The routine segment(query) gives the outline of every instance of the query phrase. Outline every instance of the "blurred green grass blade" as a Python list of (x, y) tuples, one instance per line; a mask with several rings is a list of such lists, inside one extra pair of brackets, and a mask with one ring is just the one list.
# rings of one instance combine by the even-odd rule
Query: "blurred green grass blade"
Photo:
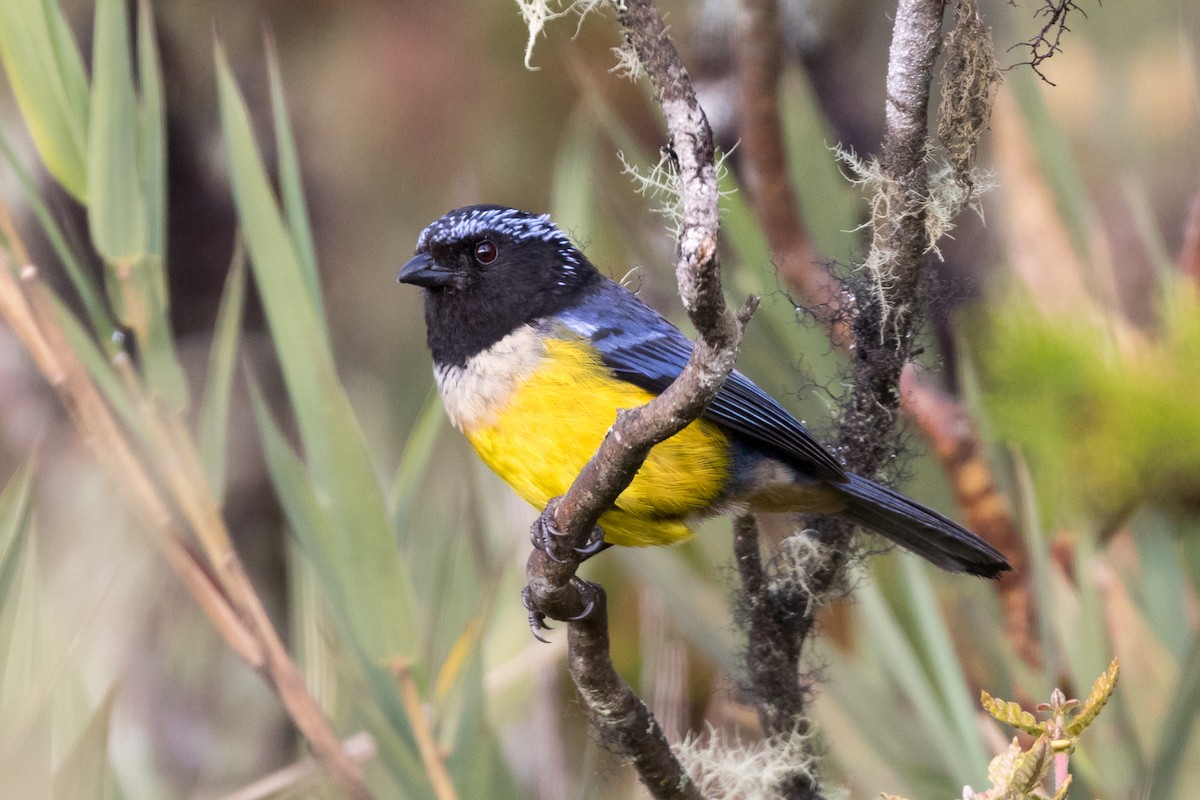
[[(140, 72), (151, 93), (140, 105), (135, 91), (128, 20), (123, 0), (98, 0), (96, 6), (88, 164), (88, 216), (92, 242), (106, 263), (107, 286), (120, 321), (134, 330), (149, 390), (176, 411), (187, 407), (186, 382), (176, 358), (168, 314), (168, 298), (162, 246), (165, 209), (163, 121), (161, 87), (152, 33), (138, 44), (142, 60)], [(159, 248), (150, 247), (151, 240), (158, 239)], [(153, 233), (148, 229), (152, 220), (157, 227)], [(153, 28), (148, 19), (139, 24)]]
[(137, 8), (137, 55), (139, 98), (137, 118), (140, 172), (144, 190), (146, 220), (145, 225), (147, 250), (166, 259), (167, 192), (166, 187), (166, 133), (165, 106), (160, 54), (158, 50), (152, 9), (148, 0), (139, 0)]
[(121, 380), (114, 371), (108, 358), (100, 349), (97, 343), (62, 300), (55, 295), (51, 295), (58, 320), (64, 331), (69, 345), (111, 406), (131, 431), (137, 432), (142, 429), (141, 419)]
[(1093, 259), (1088, 258), (1090, 227), (1087, 220), (1095, 216), (1083, 177), (1066, 133), (1056, 121), (1046, 102), (1040, 82), (1029, 70), (1016, 70), (1009, 84), (1018, 102), (1022, 118), (1028, 127), (1029, 141), (1035, 152), (1039, 170), (1055, 195), (1056, 207), (1071, 237), (1076, 253), (1080, 254), (1085, 265), (1092, 264)]
[(68, 243), (66, 235), (41, 196), (36, 181), (29, 173), (4, 131), (0, 127), (0, 149), (18, 181), (22, 197), (37, 220), (42, 231), (79, 296), (86, 310), (96, 336), (102, 341), (109, 341), (116, 328), (101, 294), (99, 285), (90, 271), (84, 267), (81, 259)]
[(87, 198), (87, 143), (89, 124), (89, 96), (87, 75), (83, 59), (55, 0), (7, 0), (0, 4), (0, 57), (34, 144), (51, 175), (76, 199), (82, 202)]
[(88, 217), (92, 240), (97, 250), (108, 263), (132, 264), (147, 254), (146, 198), (141, 178), (137, 104), (130, 61), (131, 51), (125, 4), (120, 0), (96, 0), (95, 13), (88, 160)]
[(595, 186), (597, 126), (587, 106), (582, 104), (574, 109), (568, 119), (562, 142), (555, 157), (555, 163), (552, 175), (551, 197), (549, 206), (553, 217), (564, 230), (585, 230), (594, 224), (595, 216), (593, 199)]
[(313, 237), (307, 222), (308, 214), (296, 145), (287, 107), (274, 39), (268, 35), (267, 42), (268, 55), (267, 60), (272, 112), (274, 122), (276, 157), (278, 161), (280, 189), (284, 211), (305, 282), (311, 293), (313, 306), (321, 322), (321, 332), (328, 328), (324, 315)]
[[(839, 664), (827, 663), (825, 668), (839, 677), (830, 683), (828, 689), (817, 693), (813, 701), (814, 716), (820, 726), (823, 737), (838, 744), (828, 753), (839, 765), (839, 781), (854, 782), (865, 791), (872, 787), (886, 787), (888, 791), (903, 797), (921, 796), (905, 783), (901, 769), (904, 762), (899, 758), (891, 757), (887, 748), (906, 738), (902, 732), (894, 731), (886, 725), (890, 717), (883, 717), (873, 709), (865, 708), (863, 714), (854, 713), (855, 706), (863, 701), (862, 693), (842, 685), (850, 682), (854, 676)], [(883, 719), (883, 725), (860, 725), (863, 719)]]
[(415, 662), (418, 645), (414, 597), (408, 572), (395, 543), (385, 501), (355, 415), (337, 376), (322, 319), (303, 277), (303, 269), (256, 147), (247, 109), (218, 45), (217, 67), (221, 116), (230, 160), (234, 195), (257, 282), (298, 425), (311, 480), (329, 515), (329, 525), (318, 531), (319, 548), (311, 557), (327, 561), (338, 581), (324, 586), (327, 593), (353, 608), (355, 643), (370, 654), (375, 665), (385, 665), (403, 657)]
[[(0, 494), (0, 609), (6, 609), (13, 596), (13, 589), (29, 535), (33, 469), (32, 459), (16, 471)], [(0, 640), (0, 652), (7, 651), (6, 642)], [(0, 658), (0, 668), (4, 662)]]
[(222, 504), (225, 490), (228, 426), (231, 392), (246, 294), (245, 251), (239, 240), (235, 248), (233, 259), (222, 294), (210, 350), (200, 417), (198, 441), (199, 454), (209, 486), (218, 504)]
[(362, 682), (366, 685), (371, 702), (358, 698), (364, 712), (368, 712), (368, 725), (376, 739), (384, 762), (391, 774), (410, 787), (424, 785), (424, 775), (405, 713), (398, 696), (395, 677), (388, 664), (379, 664), (377, 656), (370, 651), (370, 643), (376, 640), (369, 628), (374, 618), (387, 616), (390, 610), (385, 607), (375, 608), (373, 614), (365, 615), (352, 593), (335, 591), (347, 580), (338, 570), (339, 564), (326, 555), (326, 543), (334, 532), (327, 506), (321, 503), (309, 482), (304, 465), (289, 446), (253, 380), (249, 380), (252, 401), (272, 481), (303, 556), (321, 584), (327, 606), (357, 659)]
[(150, 254), (129, 263), (108, 264), (110, 290), (121, 321), (134, 331), (147, 385), (151, 392), (174, 410), (183, 411), (188, 406), (188, 392), (186, 380), (177, 358), (169, 319), (164, 266), (160, 255)]
[[(800, 405), (793, 401), (796, 386), (836, 386), (845, 372), (845, 358), (830, 347), (827, 331), (822, 325), (802, 322), (790, 294), (792, 290), (781, 278), (765, 237), (743, 191), (731, 173), (722, 178), (721, 189), (729, 192), (722, 200), (722, 240), (734, 251), (734, 258), (725, 264), (731, 285), (740, 293), (760, 295), (762, 301), (746, 333), (747, 339), (739, 354), (739, 368), (749, 372), (775, 396), (783, 395), (783, 403), (801, 416), (812, 414), (814, 419), (830, 419), (831, 413), (828, 406), (815, 407), (812, 397), (803, 397)], [(801, 365), (806, 372), (801, 374), (796, 365)]]
[(302, 552), (296, 537), (289, 537), (285, 543), (288, 569), (290, 647), (302, 672), (304, 682), (321, 706), (329, 713), (335, 724), (342, 723), (344, 701), (340, 703), (335, 650), (339, 643), (336, 634), (332, 630), (334, 623), (329, 617), (329, 611), (321, 594), (319, 578), (312, 563)]
[(410, 430), (388, 496), (389, 514), (395, 528), (402, 537), (408, 526), (413, 503), (423, 484), (423, 478), (428, 470), (428, 466), (446, 419), (439, 396), (435, 390), (431, 390), (418, 414), (416, 421)]
[(1136, 547), (1141, 574), (1154, 577), (1150, 580), (1139, 580), (1132, 578), (1126, 582), (1138, 594), (1141, 608), (1157, 639), (1178, 662), (1183, 660), (1189, 644), (1185, 634), (1190, 628), (1188, 621), (1188, 591), (1179, 539), (1189, 534), (1175, 531), (1168, 516), (1145, 508), (1136, 515), (1134, 529), (1138, 532), (1132, 538)]
[(856, 229), (866, 218), (866, 205), (859, 189), (847, 180), (831, 147), (837, 143), (811, 86), (802, 70), (794, 69), (785, 73), (780, 92), (780, 110), (788, 156), (788, 170), (797, 193), (804, 225), (812, 238), (815, 251), (822, 256), (844, 262), (850, 260), (862, 247), (863, 233)]
[(970, 689), (963, 673), (963, 668), (930, 584), (928, 569), (914, 558), (903, 557), (900, 561), (905, 596), (914, 621), (918, 650), (932, 669), (933, 685), (939, 692), (946, 712), (944, 719), (952, 724), (960, 744), (960, 757), (968, 762), (965, 766), (978, 775), (985, 775), (990, 759), (979, 736), (977, 699)]
[(1185, 758), (1193, 742), (1200, 713), (1200, 635), (1193, 635), (1186, 657), (1182, 663), (1174, 699), (1169, 705), (1166, 717), (1158, 722), (1160, 734), (1158, 749), (1150, 771), (1148, 793), (1144, 796), (1158, 800), (1195, 797), (1194, 792), (1182, 793), (1178, 790), (1181, 779), (1193, 792), (1197, 782), (1194, 768), (1189, 771), (1187, 767), (1195, 765)]
[(461, 798), (488, 798), (492, 800), (519, 799), (528, 796), (517, 787), (509, 770), (495, 734), (489, 726), (486, 713), (487, 703), (484, 688), (484, 669), (482, 657), (478, 646), (469, 658), (469, 664), (461, 682), (463, 689), (459, 692), (453, 711), (444, 714), (446, 721), (442, 728), (453, 732), (452, 741), (443, 744), (449, 746), (449, 755), (446, 760), (446, 765)]
[(301, 550), (319, 579), (327, 605), (346, 641), (357, 657), (359, 670), (385, 727), (373, 729), (382, 751), (388, 751), (387, 764), (392, 773), (412, 785), (420, 785), (424, 779), (406, 715), (398, 696), (395, 676), (389, 668), (398, 660), (381, 658), (377, 644), (382, 639), (373, 629), (378, 619), (388, 617), (392, 611), (387, 605), (363, 608), (370, 598), (354, 592), (354, 574), (346, 574), (338, 560), (328, 555), (328, 543), (336, 533), (327, 504), (322, 503), (310, 485), (304, 465), (288, 445), (255, 384), (250, 380), (252, 400), (272, 481)]
[(614, 548), (614, 555), (619, 561), (623, 570), (637, 577), (640, 582), (650, 587), (671, 587), (660, 594), (671, 622), (685, 639), (732, 675), (743, 674), (742, 649), (729, 625), (727, 608), (728, 586), (704, 580), (696, 574), (695, 570), (667, 548)]
[(108, 734), (116, 692), (114, 688), (109, 690), (99, 707), (93, 713), (85, 728), (55, 772), (53, 779), (54, 797), (75, 800), (106, 800), (113, 796), (112, 774), (109, 766), (108, 753)]
[(923, 736), (931, 752), (931, 758), (936, 754), (938, 767), (952, 775), (958, 785), (978, 783), (982, 774), (962, 758), (961, 744), (955, 731), (944, 723), (946, 712), (939, 700), (935, 683), (923, 668), (911, 642), (902, 635), (900, 626), (875, 583), (867, 581), (859, 591), (859, 606), (862, 610), (866, 634), (874, 647), (887, 655), (889, 678), (897, 690), (909, 698), (915, 712), (910, 719), (913, 736)]
[[(1046, 600), (1053, 598), (1052, 557), (1040, 514), (1034, 478), (1022, 450), (1014, 445), (1007, 451), (1014, 476), (1013, 494), (1016, 507), (1016, 518), (1029, 548), (1034, 596)], [(1054, 605), (1049, 602), (1038, 602), (1035, 609), (1040, 647), (1048, 675), (1059, 674), (1065, 655), (1055, 636)]]
[(329, 593), (329, 586), (337, 587), (344, 577), (337, 573), (338, 562), (327, 557), (325, 543), (334, 534), (326, 503), (322, 503), (310, 483), (303, 463), (287, 442), (255, 382), (251, 378), (250, 385), (253, 407), (271, 479), (290, 526), (302, 550), (320, 578), (332, 611), (337, 618), (341, 629), (350, 633), (352, 645), (369, 636), (355, 629), (363, 622), (355, 618), (354, 611), (345, 594)]

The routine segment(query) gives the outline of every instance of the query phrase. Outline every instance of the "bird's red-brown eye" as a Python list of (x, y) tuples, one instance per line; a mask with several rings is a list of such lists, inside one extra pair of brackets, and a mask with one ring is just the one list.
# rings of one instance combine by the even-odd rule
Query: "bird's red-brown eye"
[(475, 245), (474, 252), (475, 261), (483, 265), (491, 264), (498, 257), (498, 248), (491, 240), (482, 240)]

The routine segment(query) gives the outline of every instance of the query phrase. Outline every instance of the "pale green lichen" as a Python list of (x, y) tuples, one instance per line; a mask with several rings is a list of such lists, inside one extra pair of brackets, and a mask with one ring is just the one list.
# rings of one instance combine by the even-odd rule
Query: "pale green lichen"
[(706, 736), (690, 736), (674, 747), (676, 755), (701, 796), (713, 800), (782, 800), (779, 787), (785, 786), (799, 775), (812, 776), (815, 764), (811, 748), (811, 736), (795, 732), (745, 744), (735, 737), (731, 742), (711, 729)]
[(595, 10), (607, 0), (516, 0), (523, 20), (528, 28), (528, 37), (524, 57), (524, 65), (531, 70), (537, 69), (531, 62), (534, 47), (537, 39), (550, 21), (573, 14), (578, 14), (580, 26), (587, 14)]

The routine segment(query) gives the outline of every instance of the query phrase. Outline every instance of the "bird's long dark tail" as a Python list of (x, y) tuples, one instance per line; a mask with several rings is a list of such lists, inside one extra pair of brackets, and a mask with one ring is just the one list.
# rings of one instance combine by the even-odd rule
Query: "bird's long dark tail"
[(1011, 568), (1004, 556), (980, 537), (946, 517), (888, 488), (856, 475), (851, 475), (849, 483), (837, 485), (847, 496), (848, 505), (844, 513), (899, 545), (950, 572), (965, 572), (975, 575), (992, 578)]

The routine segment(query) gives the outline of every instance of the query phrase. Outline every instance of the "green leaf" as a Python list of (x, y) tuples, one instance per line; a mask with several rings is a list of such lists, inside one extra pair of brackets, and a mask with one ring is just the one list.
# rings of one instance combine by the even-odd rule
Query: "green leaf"
[(42, 198), (36, 181), (26, 168), (21, 158), (4, 132), (0, 128), (0, 149), (17, 179), (21, 189), (21, 195), (40, 225), (42, 231), (84, 305), (96, 336), (102, 341), (110, 342), (116, 327), (101, 294), (98, 283), (90, 270), (85, 267), (82, 259), (73, 249), (59, 223)]
[(223, 54), (218, 47), (217, 68), (222, 121), (230, 159), (234, 193), (254, 271), (296, 419), (313, 487), (329, 516), (329, 524), (318, 529), (309, 557), (327, 562), (318, 566), (337, 579), (323, 586), (333, 601), (353, 608), (353, 634), (377, 667), (404, 658), (414, 662), (418, 644), (413, 591), (390, 525), (386, 505), (358, 422), (337, 377), (319, 309), (304, 279), (302, 262), (272, 191), (265, 168), (255, 146), (248, 112)]
[(388, 510), (396, 530), (404, 531), (408, 524), (413, 502), (422, 486), (422, 478), (435, 451), (435, 446), (446, 419), (437, 391), (431, 391), (422, 407), (414, 424), (409, 432), (399, 464), (388, 495)]
[(50, 295), (59, 323), (62, 327), (69, 345), (108, 402), (126, 425), (135, 433), (142, 430), (141, 417), (134, 406), (122, 381), (115, 373), (109, 360), (65, 303), (55, 295)]
[(1092, 723), (1109, 700), (1115, 688), (1119, 675), (1120, 669), (1118, 660), (1114, 658), (1107, 669), (1094, 683), (1088, 697), (1079, 712), (1066, 726), (1066, 732), (1073, 737), (1077, 737)]
[(137, 119), (139, 142), (138, 155), (145, 202), (146, 224), (146, 248), (166, 261), (167, 202), (166, 179), (166, 130), (164, 94), (160, 60), (152, 11), (149, 0), (139, 0), (137, 23), (138, 80), (140, 91)]
[(1195, 770), (1187, 756), (1196, 732), (1196, 721), (1200, 712), (1200, 635), (1193, 635), (1186, 658), (1182, 663), (1174, 696), (1165, 719), (1159, 720), (1160, 743), (1150, 768), (1148, 785), (1144, 796), (1152, 798), (1176, 798), (1195, 797), (1195, 792), (1180, 793), (1179, 782), (1190, 777), (1195, 789)]
[(372, 728), (389, 769), (410, 785), (420, 785), (423, 773), (404, 709), (398, 697), (394, 676), (388, 667), (396, 661), (382, 662), (374, 648), (380, 637), (372, 630), (372, 620), (389, 616), (379, 611), (386, 605), (365, 611), (362, 605), (363, 597), (351, 590), (345, 591), (348, 579), (339, 560), (329, 554), (329, 543), (337, 534), (328, 505), (320, 501), (302, 462), (288, 444), (253, 380), (248, 378), (253, 406), (273, 484), (300, 549), (319, 581), (329, 610), (357, 659), (377, 715), (375, 725), (387, 725), (383, 730)]
[[(0, 609), (4, 609), (10, 600), (24, 552), (30, 526), (30, 501), (32, 489), (32, 460), (18, 469), (0, 494)], [(4, 649), (5, 642), (0, 642), (0, 650)]]
[[(134, 330), (150, 391), (177, 411), (187, 406), (186, 383), (175, 354), (168, 313), (168, 297), (163, 256), (165, 216), (165, 165), (161, 87), (152, 30), (139, 41), (140, 73), (150, 92), (144, 103), (138, 104), (130, 59), (129, 29), (123, 0), (98, 0), (96, 7), (88, 171), (88, 217), (93, 244), (104, 259), (110, 298), (122, 323)], [(139, 24), (146, 31), (153, 27), (145, 11)]]
[(962, 664), (947, 629), (945, 619), (939, 609), (930, 584), (928, 568), (916, 559), (903, 558), (900, 565), (903, 578), (902, 584), (913, 616), (917, 650), (922, 653), (932, 669), (933, 685), (942, 697), (942, 704), (947, 710), (946, 721), (955, 728), (962, 748), (961, 757), (974, 770), (981, 773), (985, 770), (989, 759), (981, 739), (978, 734), (977, 711), (970, 702), (971, 694)]
[(104, 699), (92, 715), (85, 728), (62, 763), (55, 772), (53, 781), (54, 797), (75, 800), (104, 800), (112, 797), (112, 777), (108, 760), (108, 734), (112, 711), (116, 695), (115, 687), (109, 690)]
[(307, 222), (308, 216), (294, 135), (291, 126), (273, 37), (267, 35), (268, 74), (275, 134), (276, 156), (279, 162), (280, 186), (284, 210), (305, 283), (312, 295), (312, 303), (321, 319), (321, 331), (328, 329), (324, 315), (313, 238)]
[(86, 68), (63, 15), (54, 0), (8, 0), (0, 4), (0, 57), (29, 132), (49, 172), (73, 196), (82, 202), (87, 198), (87, 143), (89, 124), (89, 98)]
[(133, 265), (147, 255), (146, 198), (141, 177), (137, 108), (130, 57), (131, 53), (125, 5), (121, 0), (97, 0), (95, 8), (93, 66), (93, 88), (91, 97), (88, 163), (88, 216), (92, 239), (97, 250), (109, 264)]
[(1016, 758), (1007, 785), (1007, 789), (1002, 797), (1006, 799), (1023, 800), (1039, 787), (1051, 769), (1054, 756), (1049, 737), (1041, 736), (1035, 742), (1031, 748)]
[(865, 624), (863, 635), (870, 637), (888, 656), (890, 669), (888, 677), (898, 691), (904, 692), (914, 706), (913, 725), (920, 719), (924, 724), (919, 728), (926, 739), (926, 747), (936, 753), (944, 765), (953, 767), (955, 782), (965, 784), (979, 775), (974, 766), (966, 763), (961, 757), (962, 745), (955, 732), (943, 722), (945, 712), (941, 705), (935, 683), (922, 667), (913, 643), (903, 635), (902, 629), (875, 583), (866, 583), (860, 592), (859, 598)]
[(1039, 722), (1033, 714), (1023, 709), (1018, 703), (995, 698), (984, 690), (981, 694), (980, 704), (993, 717), (1003, 723), (1035, 736), (1046, 735), (1046, 723)]
[(205, 393), (202, 404), (198, 441), (199, 454), (210, 489), (218, 504), (222, 503), (225, 488), (228, 424), (233, 371), (236, 358), (246, 293), (245, 251), (239, 240), (236, 247), (231, 267), (227, 276), (219, 308), (209, 355)]

